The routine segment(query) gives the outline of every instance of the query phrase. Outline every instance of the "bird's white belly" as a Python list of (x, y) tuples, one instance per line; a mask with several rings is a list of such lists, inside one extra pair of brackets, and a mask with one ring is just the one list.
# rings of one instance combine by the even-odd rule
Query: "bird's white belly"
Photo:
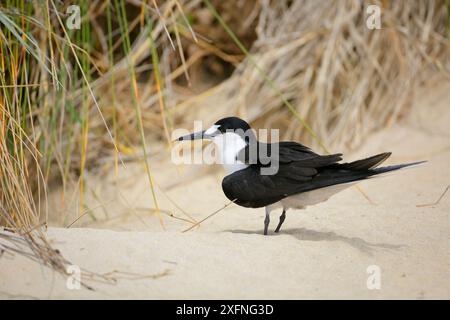
[(327, 200), (332, 196), (337, 193), (355, 184), (357, 182), (351, 182), (353, 183), (348, 183), (330, 186), (314, 190), (293, 195), (285, 198), (276, 203), (270, 205), (271, 209), (279, 208), (281, 207), (285, 209), (300, 209), (323, 202)]

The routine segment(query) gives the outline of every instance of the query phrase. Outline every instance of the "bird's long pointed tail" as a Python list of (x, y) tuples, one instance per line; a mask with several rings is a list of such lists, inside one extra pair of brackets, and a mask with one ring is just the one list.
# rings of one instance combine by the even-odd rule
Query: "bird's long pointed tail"
[(387, 152), (379, 154), (363, 159), (355, 161), (349, 163), (345, 163), (339, 164), (339, 169), (354, 171), (364, 171), (366, 170), (372, 173), (368, 176), (374, 176), (385, 173), (402, 169), (419, 165), (424, 163), (427, 161), (420, 161), (411, 163), (395, 165), (378, 168), (376, 168), (388, 158), (389, 158), (392, 152)]
[(378, 166), (386, 160), (391, 154), (391, 152), (385, 152), (387, 153), (383, 153), (363, 159), (355, 161), (349, 163), (345, 163), (339, 164), (339, 168), (341, 169), (352, 170), (367, 170), (376, 168)]
[(395, 165), (387, 166), (373, 169), (371, 170), (375, 172), (375, 176), (376, 175), (382, 174), (401, 169), (413, 167), (428, 162), (426, 161), (420, 161), (411, 163)]

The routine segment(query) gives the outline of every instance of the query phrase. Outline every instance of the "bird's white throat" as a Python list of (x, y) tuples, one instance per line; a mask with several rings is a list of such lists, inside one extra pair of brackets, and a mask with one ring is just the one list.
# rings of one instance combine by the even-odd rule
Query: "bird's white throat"
[(248, 165), (242, 162), (237, 160), (237, 155), (242, 149), (246, 147), (246, 143), (241, 136), (235, 133), (231, 132), (224, 132), (226, 133), (216, 135), (211, 139), (216, 146), (216, 150), (218, 153), (220, 162), (223, 166), (228, 175), (230, 174), (248, 167)]

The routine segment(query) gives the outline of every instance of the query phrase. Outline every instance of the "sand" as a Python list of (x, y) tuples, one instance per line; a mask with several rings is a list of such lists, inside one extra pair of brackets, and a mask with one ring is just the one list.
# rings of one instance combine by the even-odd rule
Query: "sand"
[[(361, 148), (345, 155), (347, 161), (385, 151), (394, 152), (387, 164), (429, 160), (427, 165), (359, 184), (372, 201), (368, 202), (355, 187), (338, 194), (325, 203), (300, 211), (289, 211), (281, 234), (273, 234), (280, 213), (273, 213), (270, 236), (262, 236), (264, 209), (247, 209), (232, 205), (191, 232), (180, 233), (188, 226), (185, 222), (165, 217), (165, 231), (161, 227), (156, 216), (146, 208), (152, 205), (147, 181), (139, 165), (127, 164), (128, 175), (119, 174), (119, 179), (112, 181), (108, 173), (96, 182), (92, 177), (93, 189), (104, 205), (95, 211), (97, 221), (85, 216), (68, 229), (54, 226), (67, 225), (74, 213), (70, 203), (61, 208), (61, 196), (52, 196), (54, 215), (47, 236), (67, 259), (84, 269), (107, 275), (107, 284), (83, 278), (94, 290), (67, 288), (67, 279), (49, 269), (16, 254), (3, 254), (0, 258), (0, 298), (53, 299), (95, 298), (110, 299), (126, 298), (151, 299), (251, 299), (356, 298), (365, 299), (404, 298), (413, 299), (450, 298), (450, 194), (446, 195), (439, 204), (422, 207), (417, 205), (435, 202), (450, 183), (450, 89), (448, 85), (416, 93), (415, 105), (402, 121), (371, 136)], [(154, 164), (156, 180), (168, 190), (167, 195), (198, 220), (227, 203), (219, 185), (224, 172), (215, 170), (200, 175), (195, 181), (189, 178), (188, 169), (175, 169), (170, 163)], [(379, 269), (379, 288), (367, 288), (370, 268)], [(182, 216), (167, 199), (160, 202), (161, 207)], [(115, 183), (121, 183), (121, 194), (112, 192)], [(180, 176), (184, 177), (181, 183), (174, 183)], [(58, 209), (67, 213), (64, 219)], [(159, 192), (158, 198), (165, 199)], [(203, 168), (196, 168), (198, 174)]]

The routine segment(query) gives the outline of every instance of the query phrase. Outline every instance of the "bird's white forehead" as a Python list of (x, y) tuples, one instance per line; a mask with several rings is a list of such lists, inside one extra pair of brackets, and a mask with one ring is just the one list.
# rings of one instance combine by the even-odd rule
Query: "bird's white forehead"
[(205, 134), (212, 134), (216, 132), (220, 126), (221, 125), (213, 125), (205, 131)]

